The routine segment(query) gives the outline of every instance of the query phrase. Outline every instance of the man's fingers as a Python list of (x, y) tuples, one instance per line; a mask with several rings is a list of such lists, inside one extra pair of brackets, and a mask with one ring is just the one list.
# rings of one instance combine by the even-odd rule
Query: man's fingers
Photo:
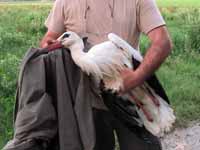
[(49, 45), (54, 43), (58, 41), (56, 40), (48, 40), (47, 43)]
[(44, 43), (42, 47), (43, 48), (49, 47), (48, 46), (49, 44), (48, 43)]
[(45, 48), (50, 47), (48, 46), (57, 42), (57, 40), (50, 39), (52, 40), (48, 40), (43, 44), (42, 48)]

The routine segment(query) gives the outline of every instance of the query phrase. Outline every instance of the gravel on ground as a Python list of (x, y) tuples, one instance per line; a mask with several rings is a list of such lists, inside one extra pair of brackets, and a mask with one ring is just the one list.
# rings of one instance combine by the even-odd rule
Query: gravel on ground
[(179, 128), (175, 129), (172, 133), (168, 134), (161, 139), (163, 148), (163, 150), (200, 150), (200, 123), (192, 123), (186, 128)]

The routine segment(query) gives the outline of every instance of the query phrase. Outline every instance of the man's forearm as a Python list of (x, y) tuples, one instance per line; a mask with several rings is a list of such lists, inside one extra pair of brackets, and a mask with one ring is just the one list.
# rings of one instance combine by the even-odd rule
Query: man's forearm
[(136, 69), (135, 74), (137, 74), (141, 77), (141, 81), (143, 81), (149, 76), (156, 71), (163, 62), (168, 55), (170, 54), (172, 47), (170, 41), (164, 41), (161, 43), (152, 43), (150, 47), (147, 51), (143, 60), (139, 67)]
[(129, 90), (138, 86), (142, 84), (151, 74), (155, 72), (155, 71), (162, 63), (169, 54), (170, 53), (172, 48), (172, 44), (168, 33), (166, 27), (162, 26), (164, 27), (160, 27), (152, 31), (148, 34), (148, 36), (151, 41), (151, 45), (149, 49), (147, 51), (143, 60), (140, 65), (135, 71), (131, 71), (130, 69), (126, 69), (121, 72), (122, 77), (124, 82), (124, 89), (122, 89), (122, 93), (129, 91)]

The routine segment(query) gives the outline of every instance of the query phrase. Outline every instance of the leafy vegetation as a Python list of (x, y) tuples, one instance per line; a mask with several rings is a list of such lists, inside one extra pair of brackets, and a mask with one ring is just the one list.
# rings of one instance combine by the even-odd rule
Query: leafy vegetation
[[(168, 27), (174, 44), (174, 49), (171, 55), (158, 71), (158, 75), (168, 94), (177, 116), (179, 124), (183, 124), (193, 120), (199, 119), (200, 111), (200, 70), (200, 25), (200, 8), (196, 7), (200, 5), (199, 0), (158, 0), (159, 5)], [(0, 149), (7, 140), (11, 138), (13, 129), (12, 126), (12, 118), (16, 85), (20, 62), (27, 49), (32, 46), (37, 47), (38, 43), (45, 32), (44, 21), (48, 14), (52, 3), (37, 3), (11, 3), (0, 3), (0, 82)], [(142, 37), (141, 45), (141, 49), (144, 50), (149, 46), (148, 38)], [(187, 8), (188, 4), (190, 6), (196, 6)]]

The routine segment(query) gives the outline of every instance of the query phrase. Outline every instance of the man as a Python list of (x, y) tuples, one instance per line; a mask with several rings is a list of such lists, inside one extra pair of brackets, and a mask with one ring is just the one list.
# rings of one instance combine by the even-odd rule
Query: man
[[(164, 22), (154, 0), (127, 0), (125, 1), (119, 0), (56, 0), (52, 10), (45, 24), (47, 26), (48, 30), (41, 42), (40, 46), (44, 48), (55, 41), (64, 31), (72, 31), (77, 33), (81, 36), (87, 36), (91, 46), (104, 41), (107, 40), (107, 35), (109, 32), (113, 32), (117, 34), (132, 45), (134, 48), (139, 49), (139, 38), (141, 33), (146, 34), (150, 40), (151, 44), (147, 50), (143, 61), (139, 67), (134, 71), (127, 69), (121, 72), (124, 80), (124, 89), (122, 89), (122, 93), (124, 93), (131, 89), (136, 87), (143, 83), (147, 77), (153, 73), (161, 64), (169, 54), (172, 48), (172, 46), (168, 32)], [(94, 102), (94, 117), (96, 128), (96, 143), (95, 150), (109, 150), (114, 149), (114, 137), (113, 130), (117, 131), (116, 132), (121, 150), (145, 150), (150, 149), (154, 150), (161, 149), (161, 147), (158, 139), (142, 128), (138, 134), (145, 135), (143, 136), (139, 136), (132, 132), (128, 129), (116, 119), (112, 115), (104, 105), (102, 101)]]

